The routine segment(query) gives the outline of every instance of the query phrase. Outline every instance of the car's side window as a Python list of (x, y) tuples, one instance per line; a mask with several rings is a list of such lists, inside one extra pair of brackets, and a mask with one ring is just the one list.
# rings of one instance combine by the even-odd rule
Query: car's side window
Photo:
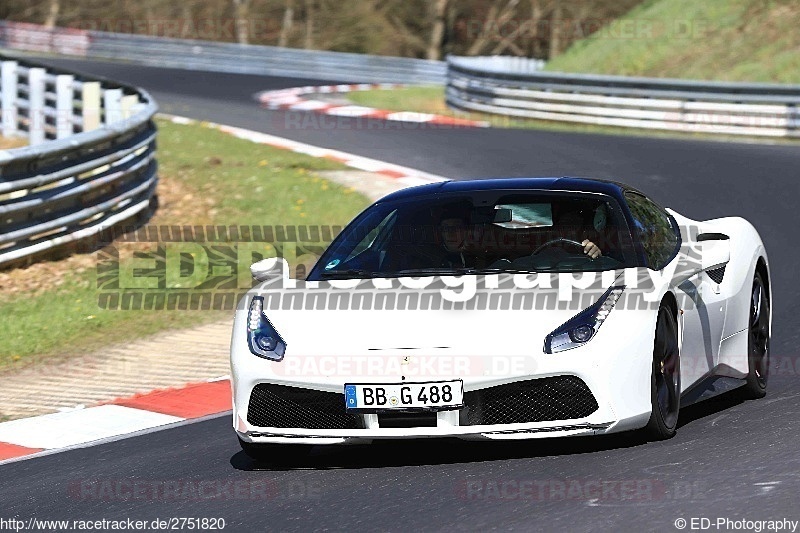
[(676, 230), (668, 213), (643, 195), (629, 191), (625, 193), (628, 206), (634, 219), (635, 230), (639, 239), (643, 246), (649, 267), (656, 270), (660, 270), (666, 266), (675, 254), (679, 240)]

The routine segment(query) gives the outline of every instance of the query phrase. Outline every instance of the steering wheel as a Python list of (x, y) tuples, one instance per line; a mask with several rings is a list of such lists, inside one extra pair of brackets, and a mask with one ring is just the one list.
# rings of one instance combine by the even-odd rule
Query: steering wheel
[(578, 248), (582, 253), (584, 250), (584, 246), (582, 243), (572, 239), (562, 238), (558, 238), (549, 241), (543, 244), (533, 251), (530, 255), (535, 256), (546, 248), (554, 245), (561, 244), (567, 244)]

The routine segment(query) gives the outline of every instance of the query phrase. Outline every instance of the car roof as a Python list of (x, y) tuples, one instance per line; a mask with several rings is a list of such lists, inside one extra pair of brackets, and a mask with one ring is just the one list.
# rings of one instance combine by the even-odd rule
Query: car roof
[(591, 178), (561, 177), (525, 177), (521, 178), (497, 178), (448, 181), (407, 188), (388, 195), (381, 199), (380, 203), (389, 201), (404, 200), (424, 196), (465, 192), (474, 192), (490, 190), (550, 190), (599, 193), (611, 196), (622, 202), (625, 191), (639, 192), (621, 182)]

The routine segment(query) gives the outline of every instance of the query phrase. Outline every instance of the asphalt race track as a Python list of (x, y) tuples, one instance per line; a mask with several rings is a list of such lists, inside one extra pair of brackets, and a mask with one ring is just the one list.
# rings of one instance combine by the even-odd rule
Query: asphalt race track
[[(296, 125), (297, 117), (258, 108), (251, 95), (257, 91), (308, 84), (307, 80), (210, 73), (52, 59), (56, 64), (139, 85), (153, 93), (162, 111), (239, 126), (409, 166), (459, 179), (486, 176), (580, 175), (619, 179), (642, 189), (661, 202), (695, 219), (741, 214), (755, 224), (765, 241), (772, 266), (774, 328), (772, 342), (773, 367), (767, 399), (742, 403), (726, 397), (682, 410), (678, 436), (666, 442), (644, 444), (627, 435), (604, 438), (555, 440), (501, 444), (475, 444), (446, 441), (412, 441), (333, 450), (319, 449), (310, 459), (278, 468), (258, 468), (240, 451), (227, 416), (95, 446), (0, 466), (0, 518), (145, 519), (180, 517), (224, 517), (227, 531), (347, 529), (423, 530), (500, 528), (551, 531), (615, 530), (676, 531), (676, 519), (728, 517), (733, 520), (800, 520), (797, 503), (800, 490), (800, 393), (798, 389), (800, 326), (800, 296), (795, 278), (800, 260), (797, 232), (800, 167), (800, 146), (729, 143), (495, 129), (455, 129), (386, 124), (375, 130), (343, 123), (333, 128)], [(114, 483), (139, 481), (140, 491), (114, 489)], [(181, 492), (163, 494), (168, 483), (181, 487)]]

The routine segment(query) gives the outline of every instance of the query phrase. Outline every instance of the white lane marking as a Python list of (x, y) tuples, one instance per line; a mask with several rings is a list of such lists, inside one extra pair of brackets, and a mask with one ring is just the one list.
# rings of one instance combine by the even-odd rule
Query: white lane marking
[(332, 104), (317, 100), (304, 100), (292, 105), (289, 108), (293, 110), (306, 111), (321, 110), (327, 108)]
[(282, 95), (282, 96), (270, 98), (268, 103), (272, 106), (278, 107), (282, 105), (288, 105), (304, 101), (299, 96), (295, 95)]
[(89, 442), (61, 448), (49, 449), (36, 453), (4, 460), (0, 460), (0, 466), (11, 463), (18, 462), (78, 449), (86, 448), (118, 441), (184, 426), (199, 423), (218, 418), (227, 417), (231, 417), (232, 413), (230, 410), (225, 412), (213, 414), (197, 418), (187, 419), (181, 419), (177, 422), (171, 423), (166, 425), (148, 428), (127, 434), (118, 435)]
[[(388, 120), (410, 123), (423, 123), (438, 122), (442, 124), (453, 124), (457, 122), (450, 117), (426, 113), (408, 111), (392, 112), (384, 110), (355, 105), (342, 105), (338, 106), (327, 104), (323, 107), (318, 107), (314, 104), (308, 108), (302, 107), (307, 95), (345, 93), (368, 90), (386, 90), (401, 89), (408, 86), (403, 84), (359, 84), (355, 85), (321, 86), (309, 86), (258, 92), (253, 97), (271, 110), (286, 109), (314, 112), (329, 115), (352, 117), (363, 117), (384, 118)], [(488, 122), (463, 119), (458, 124), (464, 127), (486, 128), (491, 126)]]
[(336, 107), (327, 110), (326, 113), (330, 115), (349, 117), (361, 117), (376, 114), (377, 110), (373, 108), (361, 106), (355, 106), (348, 105), (344, 106)]
[(436, 115), (424, 113), (405, 111), (403, 112), (397, 112), (387, 115), (387, 120), (406, 122), (426, 123), (431, 121), (436, 118)]
[(169, 424), (183, 420), (183, 418), (137, 409), (115, 405), (104, 405), (95, 407), (70, 411), (11, 421), (0, 424), (0, 441), (29, 448), (47, 449), (62, 448), (125, 434)]
[[(207, 126), (246, 140), (306, 154), (315, 157), (331, 156), (340, 160), (349, 167), (373, 172), (384, 170), (394, 171), (404, 175), (403, 180), (412, 179), (414, 184), (441, 182), (448, 181), (448, 178), (415, 169), (381, 161), (336, 150), (323, 148), (272, 135), (236, 127), (203, 122)], [(174, 121), (174, 115), (160, 114), (160, 116)]]
[(177, 117), (176, 115), (174, 122), (178, 124), (182, 124), (186, 125), (191, 123), (192, 119), (190, 119), (186, 117)]
[(760, 494), (767, 494), (776, 488), (781, 482), (779, 481), (772, 481), (770, 482), (758, 482), (753, 484), (760, 488)]

